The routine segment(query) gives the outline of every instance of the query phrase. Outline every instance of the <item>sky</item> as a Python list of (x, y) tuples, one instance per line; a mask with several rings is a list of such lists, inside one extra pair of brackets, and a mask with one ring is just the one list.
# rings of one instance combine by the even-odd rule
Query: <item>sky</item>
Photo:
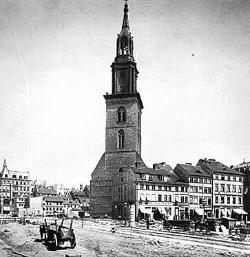
[[(78, 187), (80, 183), (89, 184), (91, 174), (105, 149), (105, 103), (103, 95), (111, 90), (111, 64), (115, 57), (116, 36), (121, 30), (124, 0), (0, 0), (0, 162), (7, 158), (8, 168), (12, 170), (29, 171), (32, 179)], [(128, 0), (130, 28), (134, 38), (135, 58), (139, 72), (138, 87), (144, 106), (142, 117), (142, 158), (150, 168), (153, 163), (165, 161), (174, 168), (177, 163), (197, 163), (200, 158), (213, 158), (227, 165), (238, 164), (245, 160), (250, 162), (250, 100), (250, 0)]]

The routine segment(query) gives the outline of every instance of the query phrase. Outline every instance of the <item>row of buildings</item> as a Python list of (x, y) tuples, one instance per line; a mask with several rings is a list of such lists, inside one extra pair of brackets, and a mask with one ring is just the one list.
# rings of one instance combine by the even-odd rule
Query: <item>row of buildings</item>
[[(140, 94), (137, 89), (138, 70), (134, 57), (134, 40), (130, 30), (128, 15), (129, 10), (127, 2), (125, 2), (124, 9), (122, 27), (116, 41), (116, 55), (111, 66), (112, 76), (111, 92), (104, 95), (106, 107), (105, 146), (105, 150), (91, 175), (90, 190), (90, 211), (93, 216), (109, 215), (118, 218), (129, 219), (133, 221), (148, 216), (152, 217), (156, 214), (164, 216), (169, 219), (210, 218), (234, 217), (238, 219), (246, 219), (247, 213), (250, 213), (249, 205), (245, 205), (250, 199), (245, 197), (244, 190), (250, 186), (249, 179), (244, 179), (243, 169), (249, 171), (249, 167), (240, 167), (231, 168), (213, 159), (203, 159), (198, 161), (197, 165), (185, 164), (177, 164), (174, 169), (164, 163), (156, 164), (151, 168), (147, 167), (141, 156), (141, 119), (143, 104)], [(243, 209), (247, 207), (247, 212)]]
[(17, 216), (28, 215), (40, 215), (44, 216), (57, 215), (76, 216), (80, 213), (89, 214), (89, 187), (87, 186), (80, 185), (80, 189), (66, 189), (61, 185), (48, 186), (42, 185), (38, 185), (33, 181), (31, 180), (29, 172), (14, 171), (9, 169), (7, 166), (6, 160), (4, 160), (3, 167), (0, 173), (0, 214), (19, 215)]
[(155, 213), (159, 213), (167, 219), (181, 220), (182, 219), (217, 218), (228, 217), (243, 220), (247, 219), (247, 213), (243, 208), (243, 188), (244, 174), (225, 165), (213, 159), (202, 159), (194, 166), (189, 163), (185, 164), (177, 164), (174, 169), (164, 163), (154, 164), (152, 169), (144, 166), (121, 168), (117, 174), (116, 173), (113, 180), (112, 211), (112, 215), (116, 218), (121, 218), (126, 219), (129, 215), (131, 220), (135, 220), (147, 217), (154, 218)]

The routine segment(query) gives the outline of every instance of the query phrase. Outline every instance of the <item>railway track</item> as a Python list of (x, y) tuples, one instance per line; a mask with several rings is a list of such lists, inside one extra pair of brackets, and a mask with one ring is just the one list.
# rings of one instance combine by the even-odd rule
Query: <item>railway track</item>
[[(200, 246), (210, 247), (218, 249), (244, 253), (250, 254), (250, 243), (248, 242), (235, 241), (228, 239), (211, 237), (207, 236), (199, 235), (194, 235), (174, 232), (160, 231), (150, 230), (139, 228), (116, 227), (116, 233), (122, 234), (142, 236), (153, 238), (162, 239), (166, 239), (170, 240), (174, 242), (181, 242), (186, 244), (190, 244)], [(110, 227), (108, 228), (104, 227), (86, 226), (94, 230), (105, 232), (105, 233), (110, 231)]]

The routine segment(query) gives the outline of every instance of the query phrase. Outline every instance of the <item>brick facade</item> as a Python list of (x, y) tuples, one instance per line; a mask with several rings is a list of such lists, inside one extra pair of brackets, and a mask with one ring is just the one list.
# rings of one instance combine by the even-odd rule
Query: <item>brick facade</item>
[(112, 202), (113, 178), (119, 171), (122, 167), (131, 166), (136, 167), (137, 164), (144, 165), (140, 156), (141, 152), (141, 110), (143, 106), (140, 95), (137, 91), (137, 76), (138, 72), (133, 55), (133, 39), (130, 32), (128, 20), (128, 5), (125, 3), (122, 29), (117, 39), (117, 48), (115, 60), (112, 64), (112, 93), (104, 96), (106, 103), (106, 122), (105, 145), (105, 152), (91, 175), (90, 190), (90, 211), (92, 216), (99, 216), (112, 215)]

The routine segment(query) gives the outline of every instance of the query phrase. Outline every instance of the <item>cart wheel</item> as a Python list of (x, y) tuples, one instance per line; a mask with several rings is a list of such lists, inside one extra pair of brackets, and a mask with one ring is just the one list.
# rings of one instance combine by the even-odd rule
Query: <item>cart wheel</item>
[(53, 234), (52, 242), (52, 246), (55, 251), (58, 245), (57, 235), (55, 234)]
[(71, 239), (70, 237), (70, 242), (71, 248), (75, 248), (76, 244), (76, 240), (75, 235), (73, 232)]

